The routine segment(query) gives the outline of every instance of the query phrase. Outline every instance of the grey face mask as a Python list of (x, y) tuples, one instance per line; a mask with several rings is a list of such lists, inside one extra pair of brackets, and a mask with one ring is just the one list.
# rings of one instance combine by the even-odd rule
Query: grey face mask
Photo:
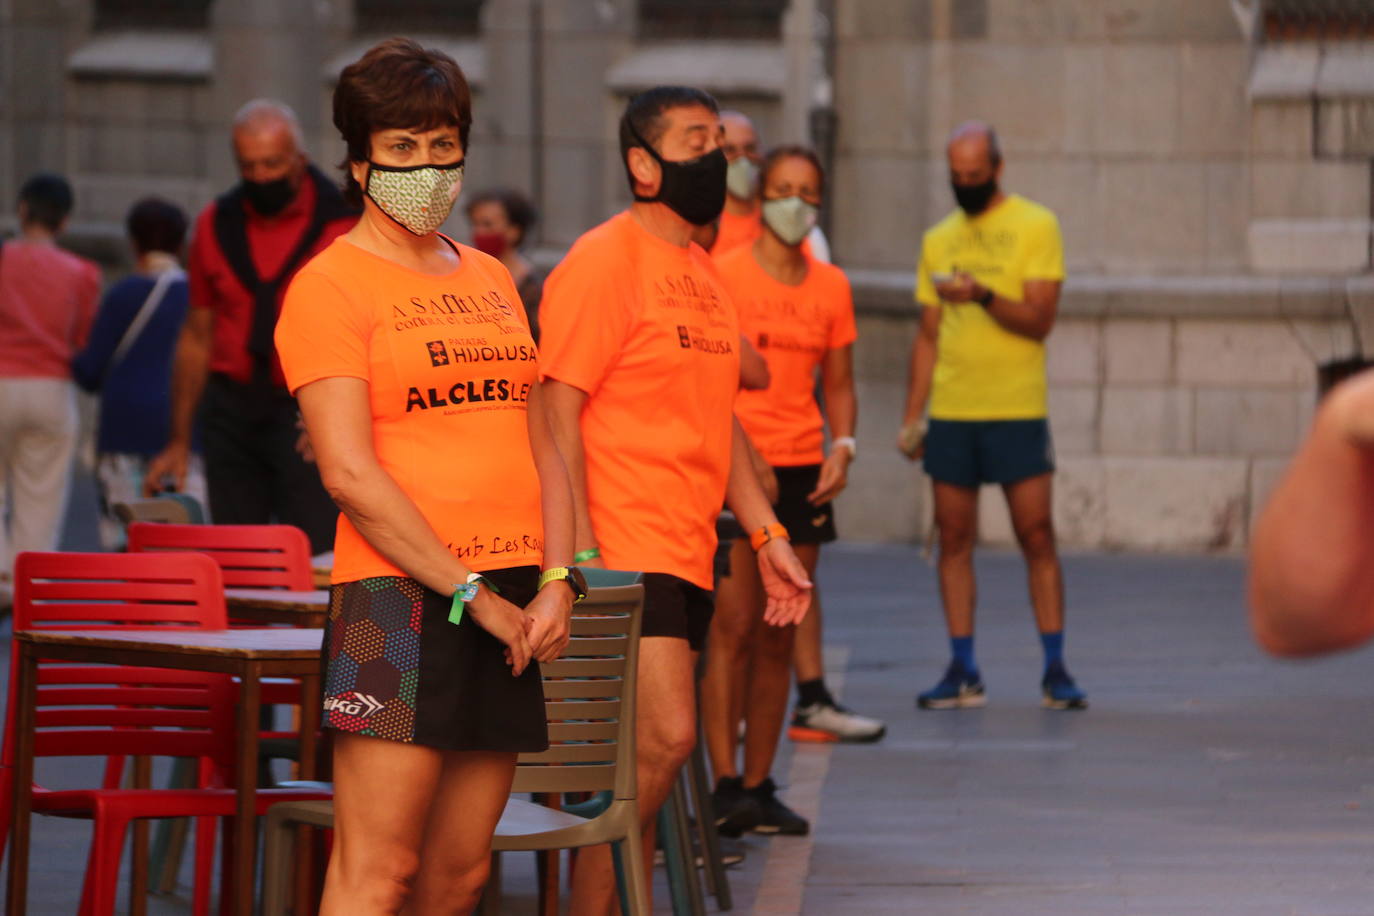
[(727, 189), (732, 196), (738, 199), (748, 199), (754, 196), (756, 183), (758, 175), (758, 166), (745, 155), (740, 155), (728, 164), (726, 177)]
[(819, 208), (797, 196), (762, 201), (761, 216), (763, 221), (785, 244), (794, 246), (800, 244), (816, 224)]

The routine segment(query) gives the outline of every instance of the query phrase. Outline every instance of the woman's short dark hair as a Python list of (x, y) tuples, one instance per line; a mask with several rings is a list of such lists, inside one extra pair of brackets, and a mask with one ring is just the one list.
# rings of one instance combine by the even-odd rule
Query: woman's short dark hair
[(817, 170), (819, 189), (824, 195), (826, 177), (824, 169), (818, 155), (811, 148), (800, 145), (781, 145), (770, 150), (765, 156), (760, 166), (757, 193), (761, 196), (771, 170), (782, 161), (792, 158), (800, 158), (810, 163)]
[(509, 223), (518, 229), (520, 237), (516, 243), (516, 247), (523, 243), (529, 230), (537, 221), (538, 211), (527, 197), (518, 191), (510, 188), (495, 188), (480, 192), (467, 199), (465, 211), (470, 218), (474, 208), (482, 204), (495, 203), (501, 206)]
[(710, 93), (697, 88), (681, 86), (659, 86), (644, 91), (630, 99), (620, 121), (619, 132), (620, 155), (632, 193), (634, 192), (634, 178), (629, 169), (627, 154), (631, 148), (658, 143), (666, 130), (664, 115), (669, 111), (680, 107), (703, 106), (714, 113), (719, 114), (718, 102)]
[(140, 254), (155, 251), (173, 253), (179, 252), (184, 242), (187, 228), (187, 216), (177, 205), (155, 197), (140, 199), (129, 211), (126, 220), (126, 227), (135, 249)]
[(427, 49), (409, 39), (397, 37), (380, 42), (342, 71), (333, 95), (333, 120), (347, 146), (347, 159), (343, 164), (346, 200), (360, 206), (363, 191), (351, 175), (348, 163), (368, 161), (371, 157), (370, 140), (372, 132), (386, 129), (431, 130), (452, 125), (458, 129), (460, 142), (466, 153), (471, 124), (471, 93), (459, 64), (442, 51)]
[(70, 184), (64, 177), (55, 173), (42, 172), (29, 177), (20, 189), (19, 200), (26, 208), (27, 219), (40, 225), (52, 232), (57, 232), (74, 206), (74, 195)]

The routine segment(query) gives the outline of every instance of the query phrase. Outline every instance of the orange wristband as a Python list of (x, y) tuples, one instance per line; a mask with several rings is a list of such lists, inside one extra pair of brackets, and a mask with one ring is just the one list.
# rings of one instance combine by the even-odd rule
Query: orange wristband
[(775, 522), (762, 527), (753, 533), (750, 538), (751, 547), (756, 551), (775, 538), (789, 540), (789, 535), (785, 527), (781, 523)]

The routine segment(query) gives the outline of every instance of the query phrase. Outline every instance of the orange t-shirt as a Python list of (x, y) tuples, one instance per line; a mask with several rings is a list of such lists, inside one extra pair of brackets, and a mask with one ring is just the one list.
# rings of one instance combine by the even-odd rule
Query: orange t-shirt
[[(353, 377), (369, 383), (374, 445), (381, 465), (415, 504), (442, 541), (469, 568), (476, 571), (542, 563), (543, 543), (540, 484), (531, 452), (527, 420), (527, 399), (537, 379), (537, 354), (519, 298), (508, 272), (498, 261), (466, 245), (455, 245), (462, 262), (453, 273), (439, 277), (414, 272), (340, 238), (305, 265), (290, 282), (276, 330), (278, 354), (291, 392), (327, 377)], [(373, 577), (408, 575), (381, 556), (341, 514), (336, 535), (333, 583)]]
[(757, 206), (752, 213), (744, 215), (735, 215), (727, 209), (721, 213), (717, 238), (711, 250), (713, 257), (718, 257), (756, 238), (761, 231), (760, 215)]
[(768, 389), (738, 392), (735, 411), (747, 435), (764, 459), (776, 467), (816, 464), (823, 460), (823, 419), (815, 395), (816, 373), (828, 351), (851, 344), (857, 337), (850, 283), (838, 267), (809, 258), (806, 277), (798, 286), (788, 286), (773, 278), (757, 263), (751, 246), (742, 246), (718, 258), (716, 264), (739, 311), (741, 331), (766, 359), (771, 379)]
[(723, 502), (730, 465), (733, 399), (739, 381), (738, 322), (735, 310), (708, 255), (697, 245), (680, 248), (649, 233), (626, 211), (584, 234), (546, 281), (541, 306), (541, 375), (574, 386), (589, 395), (581, 420), (590, 513), (605, 564), (612, 568), (672, 574), (707, 589), (713, 588), (712, 561), (716, 540), (714, 523)]

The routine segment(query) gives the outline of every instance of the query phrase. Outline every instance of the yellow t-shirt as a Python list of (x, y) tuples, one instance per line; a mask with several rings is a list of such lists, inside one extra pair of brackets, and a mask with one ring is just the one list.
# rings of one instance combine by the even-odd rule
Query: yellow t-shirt
[(1024, 281), (1064, 279), (1063, 248), (1057, 218), (1048, 208), (1011, 193), (997, 207), (971, 218), (957, 209), (925, 233), (918, 267), (915, 297), (921, 305), (940, 309), (940, 332), (929, 407), (931, 419), (956, 420), (1039, 419), (1048, 415), (1044, 344), (1004, 329), (977, 303), (948, 303), (940, 301), (931, 278), (933, 273), (960, 271), (969, 274), (980, 284), (1009, 299), (1022, 300)]

